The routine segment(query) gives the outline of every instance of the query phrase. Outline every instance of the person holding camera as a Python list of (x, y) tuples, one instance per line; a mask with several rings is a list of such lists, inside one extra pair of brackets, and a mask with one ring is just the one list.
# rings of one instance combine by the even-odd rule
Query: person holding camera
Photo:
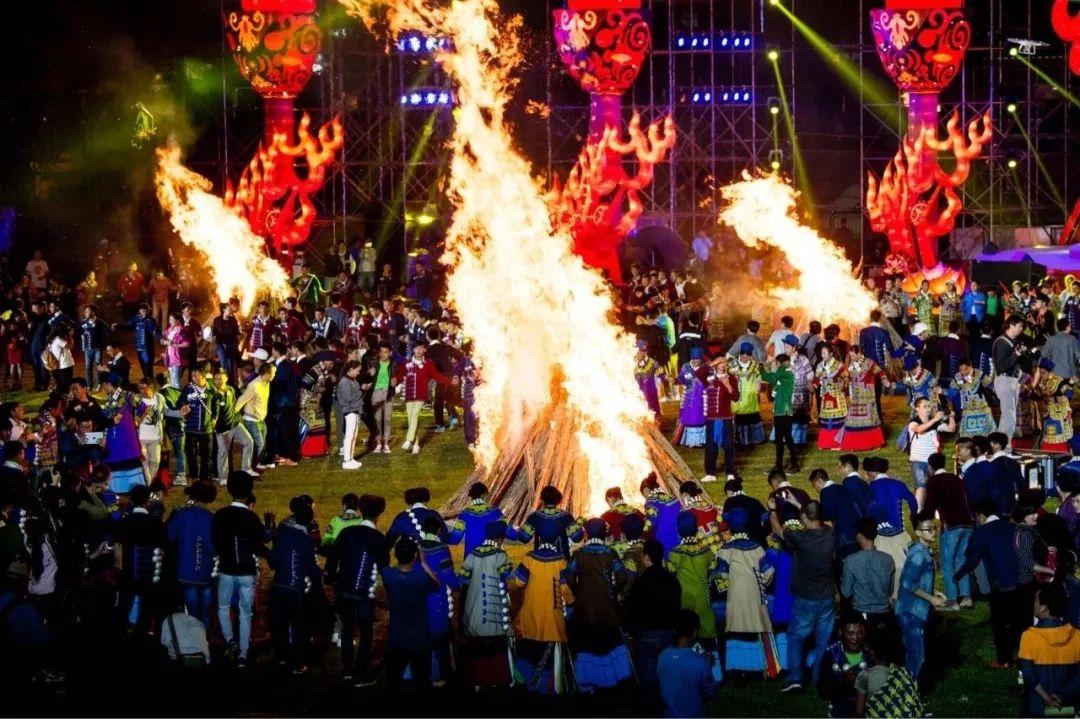
[(956, 421), (948, 402), (942, 404), (943, 409), (932, 413), (931, 401), (926, 398), (920, 398), (914, 403), (915, 416), (906, 428), (909, 434), (908, 443), (912, 477), (916, 487), (915, 496), (919, 509), (923, 506), (927, 483), (931, 474), (928, 461), (930, 456), (940, 451), (940, 432), (956, 432)]
[(992, 360), (995, 373), (994, 390), (1000, 404), (1000, 416), (998, 430), (1006, 436), (1010, 443), (1016, 430), (1017, 412), (1020, 390), (1020, 370), (1021, 351), (1016, 343), (1024, 328), (1024, 322), (1021, 316), (1013, 315), (1005, 321), (1003, 334), (996, 339), (992, 346)]

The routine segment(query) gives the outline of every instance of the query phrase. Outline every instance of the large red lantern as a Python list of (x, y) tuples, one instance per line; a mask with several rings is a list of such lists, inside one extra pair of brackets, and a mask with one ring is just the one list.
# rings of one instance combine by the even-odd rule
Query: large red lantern
[[(946, 89), (958, 74), (971, 40), (971, 28), (964, 14), (962, 0), (888, 0), (884, 9), (870, 10), (871, 29), (877, 51), (886, 72), (906, 98), (908, 109), (908, 129), (899, 151), (880, 178), (869, 173), (866, 205), (873, 229), (886, 235), (890, 245), (890, 266), (912, 265), (927, 270), (938, 266), (937, 239), (952, 231), (963, 205), (956, 188), (967, 180), (971, 163), (993, 136), (990, 113), (963, 128), (956, 112), (949, 121), (945, 140), (938, 137), (939, 93)], [(947, 173), (939, 166), (938, 152), (950, 152), (956, 159), (955, 171)]]
[(1054, 0), (1051, 10), (1051, 21), (1056, 34), (1069, 45), (1068, 61), (1070, 70), (1073, 74), (1080, 75), (1080, 11), (1075, 14), (1070, 14), (1068, 7), (1069, 0)]
[[(662, 162), (675, 143), (674, 122), (670, 119), (643, 129), (637, 115), (628, 127), (629, 139), (623, 139), (621, 96), (630, 89), (639, 74), (652, 43), (649, 25), (641, 10), (641, 0), (569, 0), (566, 8), (553, 11), (555, 47), (569, 74), (590, 97), (589, 139), (564, 187), (557, 184), (553, 193), (553, 213), (557, 224), (570, 230), (575, 240), (575, 251), (590, 265), (604, 270), (615, 283), (622, 283), (617, 250), (644, 210), (638, 193), (652, 183), (654, 164)], [(623, 164), (625, 156), (637, 161), (637, 172), (631, 178)]]
[[(322, 33), (315, 19), (316, 0), (242, 0), (241, 11), (229, 13), (225, 19), (228, 43), (242, 75), (263, 98), (266, 118), (263, 141), (234, 189), (230, 182), (225, 201), (243, 213), (255, 233), (267, 238), (278, 257), (283, 259), (293, 248), (308, 241), (316, 213), (311, 197), (325, 184), (326, 173), (343, 141), (343, 128), (337, 117), (313, 134), (310, 129), (310, 117), (305, 113), (297, 127), (294, 100), (311, 79), (321, 47)], [(302, 160), (306, 169), (302, 176), (297, 171), (297, 163)]]

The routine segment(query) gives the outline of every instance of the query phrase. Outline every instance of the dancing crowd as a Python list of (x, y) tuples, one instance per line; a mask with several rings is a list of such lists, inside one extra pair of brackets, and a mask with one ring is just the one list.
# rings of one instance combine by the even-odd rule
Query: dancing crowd
[[(38, 253), (18, 281), (3, 277), (9, 383), (21, 387), (24, 361), (46, 397), (37, 408), (10, 401), (0, 411), (0, 568), (0, 652), (7, 675), (53, 686), (74, 670), (71, 650), (87, 635), (138, 643), (151, 633), (162, 654), (191, 673), (222, 665), (246, 671), (261, 611), (279, 670), (297, 675), (326, 664), (347, 687), (411, 688), (413, 698), (447, 686), (489, 690), (506, 686), (548, 696), (638, 688), (642, 713), (706, 716), (717, 683), (783, 678), (783, 693), (817, 689), (832, 716), (921, 716), (936, 675), (923, 667), (934, 650), (936, 616), (989, 604), (997, 670), (1019, 671), (1024, 716), (1060, 711), (1080, 698), (1080, 459), (1059, 469), (1056, 483), (1033, 489), (1012, 452), (1027, 447), (1080, 455), (1069, 408), (1080, 349), (1072, 329), (1080, 318), (1080, 287), (1073, 279), (985, 292), (975, 283), (934, 296), (926, 285), (909, 295), (894, 277), (875, 287), (880, 306), (848, 340), (840, 327), (783, 316), (767, 338), (753, 318), (734, 339), (694, 271), (633, 270), (619, 302), (620, 320), (637, 336), (636, 380), (659, 421), (663, 402), (680, 402), (675, 442), (704, 450), (705, 476), (675, 486), (659, 476), (633, 478), (637, 498), (613, 485), (601, 517), (572, 517), (554, 486), (540, 491), (541, 506), (518, 523), (503, 517), (480, 482), (469, 487), (470, 506), (449, 521), (429, 507), (430, 489), (411, 487), (388, 523), (386, 497), (348, 492), (324, 526), (309, 495), (294, 496), (283, 520), (256, 504), (256, 491), (280, 467), (337, 454), (344, 470), (360, 470), (359, 454), (393, 454), (394, 403), (404, 405), (406, 463), (421, 451), (423, 409), (432, 406), (435, 433), (461, 429), (465, 445), (477, 440), (472, 390), (482, 380), (458, 321), (440, 302), (439, 279), (421, 266), (400, 286), (389, 264), (378, 273), (371, 245), (334, 247), (320, 276), (302, 261), (294, 270), (295, 295), (277, 307), (263, 301), (246, 318), (234, 299), (204, 317), (189, 291), (160, 272), (148, 282), (135, 264), (115, 273), (107, 260), (71, 291), (55, 281)], [(739, 471), (739, 453), (766, 441), (762, 403), (770, 404), (775, 458), (766, 495), (752, 497)], [(885, 445), (881, 396), (903, 393), (910, 413), (893, 432), (910, 467), (897, 469), (876, 451)], [(836, 464), (799, 475), (814, 425), (819, 449), (837, 449)]]

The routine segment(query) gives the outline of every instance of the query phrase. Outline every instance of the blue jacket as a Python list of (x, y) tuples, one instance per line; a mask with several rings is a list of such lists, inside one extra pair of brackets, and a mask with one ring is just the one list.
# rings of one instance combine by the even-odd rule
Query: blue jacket
[(968, 496), (969, 506), (974, 506), (978, 503), (995, 500), (991, 489), (993, 482), (995, 470), (991, 462), (987, 461), (976, 461), (963, 474), (962, 479)]
[(390, 650), (405, 653), (417, 653), (431, 648), (431, 637), (428, 623), (427, 594), (439, 586), (417, 563), (410, 569), (403, 569), (398, 566), (383, 568), (381, 573), (386, 592), (390, 618), (387, 645)]
[(415, 543), (419, 544), (422, 525), (427, 518), (433, 516), (438, 518), (443, 525), (438, 537), (445, 542), (447, 538), (447, 530), (440, 513), (436, 511), (423, 506), (415, 506), (405, 510), (395, 517), (386, 535), (387, 547), (393, 547), (401, 536), (409, 537)]
[(887, 358), (892, 356), (895, 350), (891, 336), (887, 330), (879, 326), (868, 326), (860, 331), (859, 338), (859, 344), (865, 356), (875, 361), (880, 367), (884, 368)]
[(471, 504), (463, 510), (459, 516), (450, 525), (447, 541), (448, 544), (456, 545), (464, 541), (464, 555), (466, 556), (485, 541), (485, 533), (486, 527), (489, 523), (502, 520), (504, 515), (500, 509), (492, 507), (485, 502)]
[(84, 320), (79, 324), (81, 348), (84, 352), (91, 351), (99, 351), (104, 349), (108, 327), (105, 322), (95, 317), (93, 320)]
[(339, 595), (346, 595), (363, 600), (371, 598), (380, 571), (389, 565), (389, 556), (385, 536), (375, 528), (361, 524), (347, 526), (339, 533), (329, 550), (326, 567), (327, 575), (336, 577), (335, 585)]
[(833, 522), (836, 534), (836, 546), (855, 544), (855, 524), (864, 514), (855, 495), (843, 485), (831, 484), (822, 489), (820, 500), (823, 519)]
[(677, 517), (682, 510), (682, 506), (678, 499), (664, 492), (660, 492), (648, 498), (645, 503), (645, 511), (648, 533), (663, 545), (666, 557), (670, 551), (681, 543), (677, 528)]
[(929, 549), (920, 542), (914, 542), (908, 552), (901, 573), (895, 611), (897, 615), (905, 614), (925, 622), (930, 613), (930, 603), (921, 597), (916, 596), (915, 592), (920, 589), (927, 594), (933, 594), (934, 589), (935, 567), (933, 555)]
[(201, 506), (193, 505), (178, 509), (170, 518), (166, 527), (168, 539), (175, 557), (177, 578), (181, 583), (207, 584), (211, 582), (214, 563), (214, 553), (211, 537), (211, 528), (213, 512)]
[(436, 641), (450, 637), (452, 630), (451, 619), (454, 613), (452, 591), (461, 587), (461, 582), (455, 570), (449, 548), (440, 541), (422, 540), (420, 544), (420, 554), (425, 564), (435, 575), (440, 585), (428, 592), (427, 601), (429, 629), (432, 639)]
[(842, 486), (850, 492), (856, 499), (863, 515), (867, 514), (870, 504), (875, 501), (875, 497), (870, 485), (859, 476), (855, 475), (849, 475), (842, 480)]
[(967, 321), (974, 315), (975, 319), (981, 324), (985, 318), (987, 296), (983, 291), (972, 292), (970, 288), (964, 294), (962, 298), (963, 320)]
[(904, 503), (908, 505), (910, 516), (914, 517), (918, 510), (916, 498), (905, 483), (892, 477), (879, 477), (869, 483), (874, 502), (884, 508), (889, 524), (895, 527), (904, 527), (903, 508)]
[(985, 375), (990, 377), (992, 366), (992, 339), (989, 337), (980, 336), (970, 339), (969, 355), (972, 361), (973, 367), (979, 370)]
[(125, 324), (132, 328), (134, 332), (135, 346), (137, 351), (142, 351), (152, 353), (156, 342), (160, 339), (161, 334), (160, 329), (154, 319), (150, 317), (141, 317), (138, 314)]
[(993, 471), (990, 483), (991, 498), (994, 502), (1000, 516), (1005, 517), (1010, 516), (1016, 501), (1016, 497), (1023, 487), (1023, 476), (1018, 461), (1007, 456), (1002, 456), (990, 461)]
[(199, 389), (192, 384), (188, 385), (181, 389), (177, 405), (179, 407), (188, 406), (190, 410), (187, 416), (183, 418), (185, 432), (205, 434), (213, 432), (217, 416), (217, 396), (215, 391), (208, 383), (200, 394)]
[(289, 519), (280, 526), (274, 540), (273, 546), (269, 553), (268, 563), (275, 572), (272, 587), (289, 590), (303, 593), (307, 585), (306, 579), (310, 579), (313, 586), (317, 586), (320, 576), (315, 554), (316, 546), (306, 527), (299, 526)]
[(956, 572), (956, 579), (972, 572), (980, 562), (985, 562), (988, 578), (993, 589), (1006, 592), (1017, 587), (1018, 569), (1018, 562), (1016, 550), (1014, 546), (1015, 528), (1008, 520), (999, 518), (975, 528), (970, 539), (964, 563)]
[(270, 407), (279, 411), (284, 408), (297, 407), (299, 403), (300, 381), (297, 372), (297, 364), (287, 359), (276, 364), (276, 372), (270, 384)]
[(574, 519), (567, 511), (554, 507), (544, 507), (533, 512), (521, 526), (517, 532), (508, 532), (508, 538), (524, 543), (531, 541), (536, 537), (536, 547), (540, 544), (539, 537), (545, 534), (545, 528), (556, 536), (555, 546), (569, 559), (571, 542), (580, 542), (584, 535), (583, 522)]

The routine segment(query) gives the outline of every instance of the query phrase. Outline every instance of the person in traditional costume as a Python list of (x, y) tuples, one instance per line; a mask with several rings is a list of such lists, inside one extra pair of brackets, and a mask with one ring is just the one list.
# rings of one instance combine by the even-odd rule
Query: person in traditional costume
[(813, 365), (806, 352), (805, 347), (791, 348), (791, 369), (795, 379), (792, 395), (792, 436), (796, 447), (802, 447), (808, 443), (809, 427), (811, 416), (811, 405), (813, 393), (814, 371)]
[(704, 350), (700, 347), (691, 347), (690, 352), (690, 360), (681, 367), (677, 380), (684, 388), (679, 420), (674, 439), (676, 444), (688, 447), (701, 447), (705, 445), (706, 425), (704, 401), (705, 389), (704, 383), (698, 378), (698, 371), (704, 363)]
[(641, 515), (640, 511), (625, 501), (621, 488), (613, 487), (606, 490), (605, 499), (609, 509), (599, 517), (607, 523), (609, 536), (613, 542), (623, 541), (623, 522), (631, 516)]
[(587, 540), (584, 546), (575, 551), (566, 571), (567, 584), (574, 594), (574, 607), (571, 617), (571, 644), (575, 658), (575, 676), (580, 690), (586, 693), (613, 687), (633, 677), (633, 668), (628, 648), (621, 629), (621, 613), (616, 597), (627, 585), (628, 575), (616, 552), (607, 543), (607, 526), (603, 520), (596, 518), (588, 521), (585, 525)]
[(428, 516), (422, 523), (419, 547), (421, 561), (436, 580), (438, 586), (431, 589), (427, 596), (429, 637), (432, 649), (432, 668), (431, 677), (432, 685), (437, 687), (445, 685), (453, 671), (452, 649), (454, 605), (453, 592), (461, 587), (461, 583), (455, 571), (449, 547), (439, 538), (444, 526), (440, 517)]
[(1039, 450), (1049, 452), (1069, 452), (1069, 444), (1073, 436), (1073, 420), (1070, 402), (1073, 384), (1056, 373), (1053, 361), (1047, 358), (1042, 358), (1032, 382), (1036, 394), (1043, 404), (1042, 411), (1042, 439)]
[(821, 352), (821, 360), (815, 372), (815, 384), (819, 391), (819, 402), (818, 419), (819, 423), (818, 448), (825, 450), (839, 450), (839, 435), (844, 425), (847, 414), (847, 382), (845, 366), (833, 354), (833, 348), (827, 344), (822, 344), (820, 348)]
[(485, 541), (464, 559), (459, 574), (462, 585), (467, 586), (463, 601), (464, 609), (461, 627), (466, 683), (474, 687), (489, 687), (510, 686), (513, 681), (510, 636), (510, 602), (507, 583), (514, 570), (502, 546), (508, 528), (505, 521), (490, 522), (485, 529)]
[(611, 543), (627, 571), (628, 575), (628, 583), (623, 596), (628, 592), (633, 582), (643, 570), (643, 549), (645, 541), (645, 519), (643, 515), (635, 512), (626, 516), (622, 524), (622, 538)]
[(924, 325), (928, 329), (935, 326), (933, 315), (933, 309), (936, 302), (931, 294), (928, 281), (924, 280), (921, 284), (919, 289), (912, 301), (915, 310), (915, 314), (918, 322)]
[(516, 617), (515, 664), (528, 692), (548, 695), (567, 693), (571, 687), (569, 672), (570, 659), (567, 653), (567, 641), (566, 614), (573, 597), (566, 583), (567, 560), (556, 543), (557, 535), (554, 525), (545, 525), (537, 536), (538, 542), (535, 548), (527, 553), (512, 575), (510, 580), (524, 586), (521, 607)]
[(101, 408), (108, 422), (105, 432), (105, 463), (110, 469), (110, 490), (118, 494), (128, 494), (134, 486), (147, 484), (142, 458), (142, 448), (134, 418), (136, 405), (140, 403), (132, 393), (125, 390), (121, 385), (121, 380), (114, 374), (110, 372), (103, 374), (100, 378), (103, 390), (108, 394)]
[(949, 327), (954, 320), (959, 326), (963, 321), (963, 298), (958, 294), (955, 282), (950, 280), (946, 284), (946, 290), (939, 298), (940, 307), (939, 316), (939, 336), (945, 336), (954, 331)]
[(697, 524), (699, 538), (705, 546), (714, 547), (719, 543), (721, 534), (720, 511), (708, 500), (699, 484), (691, 480), (682, 483), (680, 487), (680, 498), (686, 511), (692, 512)]
[(939, 397), (940, 391), (937, 379), (930, 371), (922, 367), (922, 363), (917, 355), (909, 353), (904, 356), (904, 368), (905, 372), (902, 382), (907, 394), (910, 408), (913, 414), (916, 402), (920, 399), (928, 399), (934, 412), (939, 406)]
[(882, 387), (888, 388), (890, 384), (883, 369), (863, 354), (862, 348), (858, 345), (852, 345), (849, 351), (849, 359), (847, 364), (848, 394), (846, 405), (847, 411), (840, 443), (840, 449), (845, 452), (873, 450), (884, 445), (885, 440), (878, 408), (875, 388), (880, 381)]
[[(773, 439), (775, 443), (775, 468), (783, 468), (784, 445), (788, 447), (790, 463), (789, 468), (792, 472), (798, 472), (798, 465), (793, 434), (793, 401), (795, 378), (790, 365), (790, 356), (782, 352), (774, 358), (772, 368), (762, 374), (762, 379), (772, 386), (772, 395), (774, 403), (774, 416)], [(786, 348), (793, 339), (797, 344), (797, 339), (790, 335), (783, 340)]]
[(717, 481), (717, 456), (719, 449), (723, 447), (725, 471), (728, 477), (733, 477), (735, 472), (734, 451), (735, 434), (734, 415), (734, 406), (740, 396), (739, 382), (733, 374), (729, 372), (727, 357), (718, 357), (708, 365), (703, 365), (698, 371), (698, 377), (705, 387), (706, 442), (705, 447), (705, 475), (702, 479), (703, 483)]
[(385, 566), (377, 569), (384, 585), (389, 609), (389, 623), (384, 664), (388, 688), (392, 691), (399, 691), (405, 679), (405, 669), (409, 669), (416, 691), (427, 691), (430, 686), (431, 655), (426, 598), (439, 584), (428, 568), (418, 560), (419, 551), (416, 543), (404, 536), (393, 545), (396, 566)]
[(960, 362), (959, 370), (952, 381), (951, 387), (956, 393), (959, 404), (960, 418), (959, 437), (987, 436), (996, 430), (996, 425), (986, 397), (987, 390), (992, 386), (992, 379), (974, 367), (970, 359), (965, 359)]
[[(877, 536), (875, 540), (875, 549), (889, 555), (893, 559), (895, 567), (902, 568), (912, 539), (902, 522), (903, 516), (901, 506), (892, 507), (888, 505), (875, 502), (869, 506), (869, 514), (877, 524)], [(898, 595), (901, 571), (896, 571), (893, 575), (893, 581), (891, 598), (895, 602)]]
[[(429, 517), (437, 517), (442, 522), (440, 513), (425, 506), (430, 500), (430, 490), (423, 487), (407, 489), (404, 494), (404, 501), (406, 508), (395, 517), (387, 533), (387, 546), (391, 547), (395, 545), (398, 539), (403, 536), (407, 537), (415, 543), (419, 543), (423, 522)], [(446, 537), (445, 524), (440, 536)]]
[(679, 544), (679, 536), (676, 524), (677, 517), (682, 510), (682, 506), (680, 500), (662, 489), (655, 473), (651, 473), (642, 482), (640, 488), (645, 501), (646, 535), (660, 542), (664, 546), (665, 558), (674, 547)]
[(543, 526), (551, 525), (557, 528), (555, 542), (563, 552), (565, 557), (569, 559), (571, 542), (581, 542), (584, 535), (583, 522), (574, 518), (570, 513), (558, 506), (562, 502), (563, 496), (559, 490), (551, 485), (542, 489), (540, 495), (542, 507), (529, 515), (521, 526), (509, 528), (508, 539), (522, 543), (528, 543), (538, 537)]
[(464, 555), (468, 555), (486, 539), (485, 531), (488, 523), (505, 519), (500, 508), (492, 507), (488, 502), (489, 491), (486, 485), (480, 482), (476, 482), (471, 485), (468, 491), (469, 505), (462, 510), (461, 514), (449, 524), (448, 531), (447, 544), (456, 545), (464, 542)]
[(745, 341), (739, 348), (739, 357), (731, 369), (739, 384), (739, 398), (733, 405), (736, 444), (743, 446), (753, 446), (765, 442), (765, 437), (760, 412), (761, 366), (754, 356), (754, 346)]
[(635, 379), (644, 397), (649, 408), (659, 423), (661, 416), (661, 411), (656, 380), (661, 367), (647, 354), (648, 343), (640, 339), (637, 343), (637, 353), (635, 357)]
[(725, 607), (725, 628), (727, 637), (726, 666), (727, 671), (765, 671), (771, 679), (779, 675), (780, 665), (767, 604), (765, 588), (772, 580), (774, 571), (761, 544), (748, 536), (747, 527), (751, 519), (744, 509), (737, 508), (725, 513), (724, 519), (732, 533), (731, 538), (718, 549), (717, 556), (717, 571), (727, 584)]
[[(329, 419), (333, 401), (333, 393), (338, 381), (332, 372), (333, 360), (314, 362), (300, 378), (300, 440), (302, 457), (324, 456), (328, 450), (329, 440)], [(330, 400), (329, 406), (326, 399)]]
[(704, 647), (718, 656), (716, 616), (713, 612), (711, 590), (719, 578), (715, 553), (699, 540), (697, 519), (691, 511), (683, 511), (678, 515), (677, 526), (681, 540), (679, 545), (671, 550), (666, 561), (667, 568), (677, 579), (681, 588), (681, 607), (696, 612), (701, 622), (699, 637)]

